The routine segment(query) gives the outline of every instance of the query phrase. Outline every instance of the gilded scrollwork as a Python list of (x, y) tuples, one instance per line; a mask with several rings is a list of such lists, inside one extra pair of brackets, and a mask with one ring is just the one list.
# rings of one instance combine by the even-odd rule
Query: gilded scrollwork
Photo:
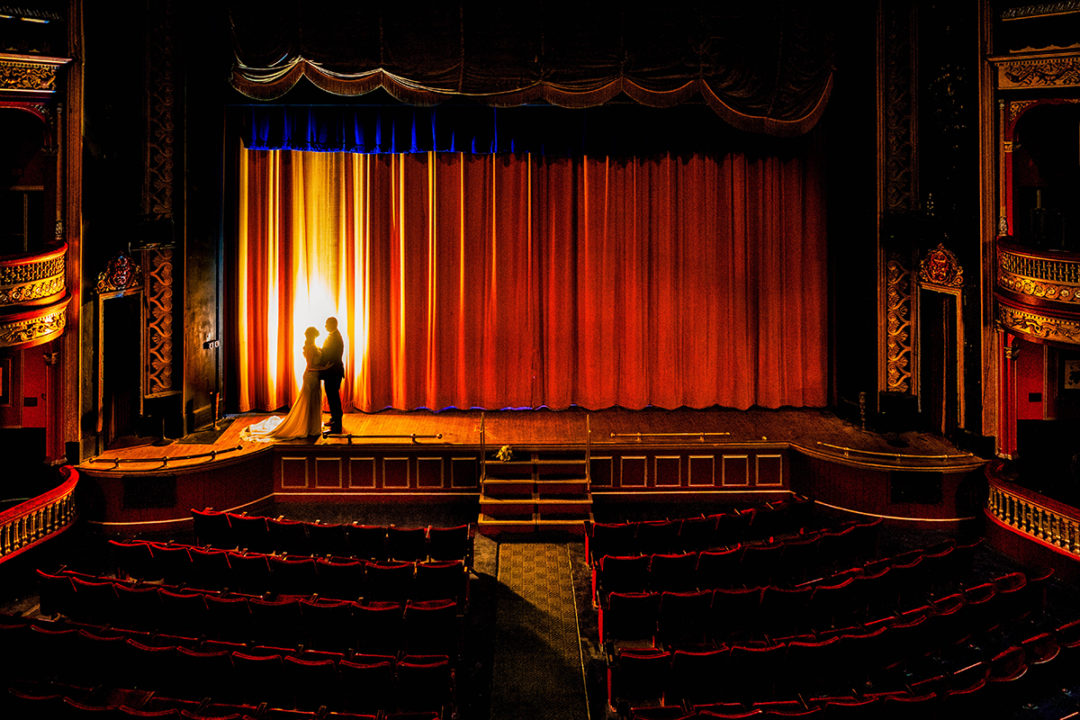
[(140, 266), (129, 256), (123, 253), (119, 253), (108, 262), (106, 268), (98, 276), (96, 288), (99, 293), (118, 291), (141, 286), (142, 272)]
[(1053, 317), (1015, 308), (998, 303), (998, 320), (1005, 329), (1016, 334), (1025, 335), (1039, 339), (1076, 344), (1080, 344), (1080, 320), (1075, 320)]
[(1070, 55), (1046, 58), (1029, 58), (1012, 60), (999, 65), (999, 89), (1018, 88), (1050, 88), (1071, 87), (1080, 85), (1080, 57)]
[(1070, 304), (1080, 304), (1080, 261), (1054, 258), (1039, 257), (1002, 249), (998, 255), (998, 267), (997, 282), (999, 287), (1018, 294), (1046, 300)]
[(66, 302), (59, 306), (51, 308), (39, 315), (33, 317), (6, 321), (0, 320), (0, 347), (13, 347), (44, 342), (60, 335), (64, 331), (66, 324)]
[(910, 274), (897, 254), (888, 259), (886, 267), (886, 383), (888, 392), (908, 392), (911, 388), (912, 335), (911, 330), (911, 297)]
[(26, 90), (42, 92), (54, 92), (56, 88), (56, 65), (31, 62), (21, 59), (0, 58), (0, 88), (7, 90)]
[(946, 248), (943, 244), (939, 243), (937, 247), (929, 252), (920, 262), (919, 279), (923, 284), (949, 288), (963, 287), (963, 269), (954, 253)]
[(147, 306), (147, 346), (148, 366), (145, 386), (149, 394), (172, 390), (173, 350), (173, 248), (155, 248), (146, 252), (148, 271)]

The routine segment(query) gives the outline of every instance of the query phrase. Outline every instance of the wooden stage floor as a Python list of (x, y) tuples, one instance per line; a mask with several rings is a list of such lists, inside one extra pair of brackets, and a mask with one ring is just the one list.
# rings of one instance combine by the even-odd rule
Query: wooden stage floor
[[(638, 442), (688, 445), (704, 442), (712, 444), (786, 443), (828, 454), (844, 455), (840, 447), (873, 453), (940, 456), (965, 454), (945, 438), (925, 432), (883, 433), (864, 430), (829, 411), (817, 409), (739, 410), (722, 409), (628, 410), (617, 408), (597, 411), (575, 410), (503, 410), (385, 411), (374, 413), (347, 413), (343, 419), (343, 430), (353, 438), (335, 437), (280, 442), (276, 445), (316, 445), (327, 451), (338, 444), (345, 453), (350, 445), (425, 445), (498, 448), (503, 445), (543, 447), (601, 448)], [(243, 441), (242, 429), (268, 416), (264, 412), (228, 416), (229, 426), (214, 439), (205, 430), (176, 441), (153, 442), (154, 438), (110, 449), (82, 463), (80, 467), (105, 469), (118, 459), (129, 472), (161, 466), (164, 457), (170, 470), (208, 462), (204, 453), (216, 453), (219, 461), (268, 450), (270, 443)]]

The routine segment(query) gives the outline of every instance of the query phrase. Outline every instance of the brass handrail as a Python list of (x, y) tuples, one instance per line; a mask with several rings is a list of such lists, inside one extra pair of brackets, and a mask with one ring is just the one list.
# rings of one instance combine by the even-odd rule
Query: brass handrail
[(928, 460), (945, 460), (968, 459), (974, 457), (973, 453), (949, 454), (943, 454), (933, 455), (927, 454), (873, 451), (831, 444), (821, 441), (817, 441), (816, 445), (830, 449), (842, 451), (846, 457), (853, 453), (856, 454), (877, 457), (893, 458), (898, 460), (905, 459)]
[(33, 498), (0, 513), (0, 562), (7, 560), (71, 526), (77, 517), (74, 493), (78, 480), (78, 471), (70, 466), (64, 466), (60, 471), (67, 479), (60, 485), (37, 497)]
[(640, 442), (643, 437), (698, 437), (703, 443), (706, 436), (721, 436), (726, 437), (732, 434), (729, 432), (722, 432), (703, 431), (699, 432), (650, 432), (622, 433), (610, 432), (608, 437), (613, 438), (619, 437), (634, 438)]
[(215, 460), (218, 455), (243, 449), (244, 445), (237, 445), (233, 447), (187, 455), (160, 456), (145, 458), (105, 458), (99, 457), (91, 458), (86, 462), (109, 462), (113, 463), (113, 467), (108, 469), (115, 469), (121, 464), (143, 464), (160, 462), (162, 467), (167, 467), (170, 461), (180, 461), (206, 458), (211, 461)]
[(444, 437), (442, 433), (432, 434), (419, 434), (415, 433), (407, 434), (350, 434), (328, 434), (327, 437), (342, 437), (347, 439), (347, 444), (351, 445), (354, 438), (363, 439), (410, 439), (414, 444), (420, 439), (435, 439), (440, 440)]

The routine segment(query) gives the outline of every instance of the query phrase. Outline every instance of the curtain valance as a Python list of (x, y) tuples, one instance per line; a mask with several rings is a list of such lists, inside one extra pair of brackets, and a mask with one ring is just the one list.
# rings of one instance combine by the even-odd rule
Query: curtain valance
[(754, 3), (668, 3), (646, 9), (621, 3), (505, 3), (497, 6), (464, 2), (370, 4), (338, 1), (278, 3), (233, 2), (230, 8), (235, 58), (230, 82), (240, 93), (258, 100), (279, 100), (304, 79), (333, 96), (359, 96), (381, 88), (398, 101), (428, 107), (450, 99), (470, 99), (501, 108), (540, 102), (571, 108), (598, 107), (620, 96), (645, 106), (670, 108), (692, 100), (701, 101), (739, 130), (785, 136), (804, 134), (821, 118), (832, 84), (831, 16), (828, 3), (759, 0)]

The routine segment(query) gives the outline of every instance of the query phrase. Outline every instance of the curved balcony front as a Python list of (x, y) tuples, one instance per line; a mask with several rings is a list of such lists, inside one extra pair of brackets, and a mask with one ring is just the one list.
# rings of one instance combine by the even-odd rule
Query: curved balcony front
[(1080, 253), (1041, 250), (999, 240), (997, 251), (996, 318), (1001, 327), (1010, 332), (1037, 342), (1055, 342), (1080, 346)]
[(4, 257), (0, 258), (0, 311), (15, 306), (33, 306), (49, 304), (62, 298), (65, 292), (67, 244), (44, 251), (32, 254)]

